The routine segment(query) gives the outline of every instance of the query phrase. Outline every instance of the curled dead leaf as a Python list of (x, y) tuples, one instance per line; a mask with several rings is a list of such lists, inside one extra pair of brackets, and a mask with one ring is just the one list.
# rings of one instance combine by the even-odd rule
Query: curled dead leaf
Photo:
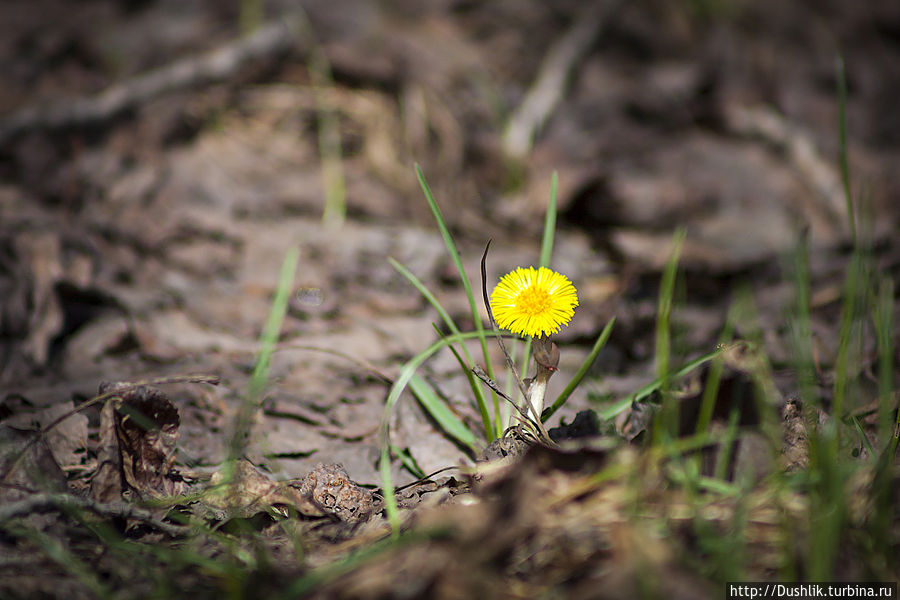
[(180, 421), (177, 409), (164, 393), (155, 388), (124, 383), (102, 383), (99, 392), (104, 394), (121, 389), (121, 394), (109, 398), (101, 413), (99, 466), (92, 483), (92, 495), (95, 500), (108, 502), (117, 499), (124, 492), (130, 490), (142, 498), (159, 498), (181, 494), (185, 488), (183, 482), (171, 472), (174, 462)]

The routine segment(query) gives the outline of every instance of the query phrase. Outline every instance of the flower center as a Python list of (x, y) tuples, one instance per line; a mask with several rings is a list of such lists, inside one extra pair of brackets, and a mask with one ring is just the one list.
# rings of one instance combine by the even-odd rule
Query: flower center
[(536, 316), (544, 313), (550, 309), (552, 305), (551, 296), (547, 291), (536, 286), (532, 286), (520, 293), (516, 301), (516, 309), (520, 310), (526, 313), (530, 316)]

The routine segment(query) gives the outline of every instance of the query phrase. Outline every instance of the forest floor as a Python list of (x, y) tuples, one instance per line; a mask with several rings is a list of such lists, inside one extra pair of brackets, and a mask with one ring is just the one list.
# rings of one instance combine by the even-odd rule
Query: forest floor
[[(271, 2), (39, 0), (0, 4), (0, 476), (0, 596), (5, 597), (498, 597), (721, 597), (725, 580), (897, 580), (900, 561), (900, 463), (885, 450), (896, 437), (898, 314), (900, 195), (900, 8), (897, 3), (667, 2), (406, 2)], [(466, 294), (417, 179), (420, 164), (476, 289), (488, 239), (487, 287), (516, 266), (537, 265), (553, 173), (558, 173), (558, 219), (551, 266), (574, 282), (580, 298), (574, 320), (555, 337), (562, 356), (547, 397), (560, 394), (613, 316), (612, 333), (582, 383), (546, 426), (569, 425), (581, 410), (600, 414), (593, 436), (529, 450), (516, 460), (477, 461), (488, 440), (467, 379), (450, 352), (439, 351), (417, 371), (479, 440), (475, 451), (449, 436), (409, 391), (390, 416), (391, 471), (401, 509), (403, 535), (390, 537), (379, 473), (385, 400), (404, 363), (436, 341), (440, 315), (387, 259), (393, 258), (427, 285), (464, 332), (474, 329)], [(291, 248), (300, 251), (287, 310), (257, 405), (247, 403), (282, 264)], [(660, 328), (660, 282), (679, 227), (684, 230), (669, 326)], [(717, 372), (709, 432), (731, 432), (726, 445), (692, 438), (711, 372)], [(679, 451), (659, 442), (657, 408), (666, 399), (680, 404)], [(636, 402), (627, 401), (650, 383), (719, 348), (722, 353)], [(844, 502), (826, 519), (827, 485), (796, 473), (832, 473)], [(818, 426), (838, 440), (826, 468), (808, 446)], [(156, 421), (149, 434), (122, 415), (126, 405), (142, 405)], [(837, 57), (846, 71), (846, 144), (841, 144)], [(207, 491), (223, 474), (238, 482), (233, 493)], [(841, 151), (846, 150), (853, 215), (848, 214)], [(176, 380), (136, 389), (121, 382)], [(489, 349), (502, 384), (502, 354)], [(533, 128), (525, 106), (545, 117)], [(160, 498), (181, 497), (173, 511)]]

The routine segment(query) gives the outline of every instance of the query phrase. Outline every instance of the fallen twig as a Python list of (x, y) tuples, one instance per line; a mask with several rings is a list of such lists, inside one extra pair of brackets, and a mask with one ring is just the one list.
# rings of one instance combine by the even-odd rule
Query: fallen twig
[(189, 527), (173, 525), (162, 521), (154, 516), (150, 512), (132, 505), (118, 502), (110, 503), (98, 503), (86, 498), (81, 498), (68, 494), (37, 494), (16, 502), (0, 507), (0, 523), (35, 513), (44, 513), (56, 510), (64, 512), (73, 509), (88, 510), (102, 517), (115, 517), (138, 520), (151, 526), (163, 533), (172, 537), (182, 536), (192, 531)]
[(586, 2), (583, 10), (575, 16), (572, 27), (549, 50), (542, 63), (536, 80), (512, 116), (503, 137), (503, 149), (508, 156), (522, 157), (530, 151), (536, 132), (548, 119), (562, 98), (565, 91), (568, 79), (575, 66), (587, 52), (620, 3), (620, 0), (607, 0), (603, 2)]
[(824, 211), (824, 218), (835, 233), (844, 231), (847, 222), (846, 203), (839, 175), (829, 162), (823, 158), (810, 135), (771, 108), (763, 107), (748, 107), (737, 105), (728, 105), (725, 110), (726, 126), (736, 134), (755, 137), (782, 151), (825, 202), (820, 204)]
[(299, 12), (262, 27), (251, 35), (239, 38), (204, 55), (188, 57), (109, 87), (96, 96), (64, 99), (47, 105), (26, 107), (0, 122), (0, 146), (31, 130), (53, 130), (82, 127), (107, 121), (127, 110), (167, 93), (183, 89), (225, 80), (234, 75), (239, 69), (252, 62), (277, 56), (296, 45), (306, 27), (305, 17)]

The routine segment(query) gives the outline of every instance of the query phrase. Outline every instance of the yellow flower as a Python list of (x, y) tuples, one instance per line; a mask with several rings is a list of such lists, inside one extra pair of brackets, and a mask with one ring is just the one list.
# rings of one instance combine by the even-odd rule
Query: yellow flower
[(530, 267), (517, 269), (503, 276), (491, 295), (491, 308), (498, 326), (518, 334), (539, 337), (557, 332), (561, 325), (568, 324), (578, 304), (576, 290), (567, 277), (544, 267), (537, 269)]

